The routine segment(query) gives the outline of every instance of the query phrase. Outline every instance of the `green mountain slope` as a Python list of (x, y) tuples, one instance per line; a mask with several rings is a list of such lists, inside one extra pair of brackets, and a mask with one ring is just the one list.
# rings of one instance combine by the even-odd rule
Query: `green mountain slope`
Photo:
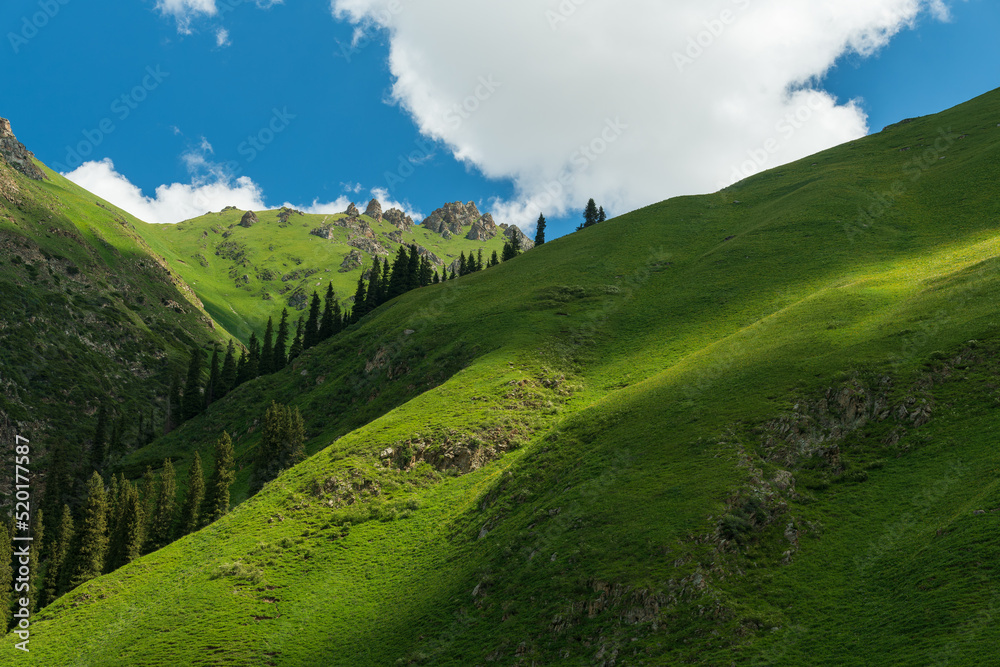
[(550, 243), (497, 268), (406, 294), (276, 374), (244, 385), (170, 436), (202, 449), (225, 427), (242, 437), (243, 452), (252, 451), (256, 416), (272, 398), (299, 406), (309, 420), (314, 454), (217, 523), (68, 594), (34, 618), (29, 664), (93, 665), (678, 664), (987, 664), (997, 644), (999, 463), (991, 417), (998, 404), (1000, 206), (993, 194), (1000, 171), (1000, 90), (941, 114), (916, 120), (749, 179), (715, 195), (672, 199)]
[[(380, 204), (373, 199), (365, 215), (354, 209), (353, 214), (315, 215), (288, 209), (255, 212), (244, 227), (241, 223), (248, 213), (232, 208), (173, 225), (142, 225), (141, 231), (152, 247), (165, 256), (196, 292), (210, 314), (231, 333), (246, 342), (254, 329), (261, 337), (269, 315), (277, 322), (282, 309), (287, 307), (293, 315), (306, 309), (314, 290), (322, 296), (331, 282), (340, 303), (350, 308), (359, 275), (371, 269), (375, 257), (392, 261), (401, 245), (416, 245), (428, 252), (434, 269), (440, 272), (464, 255), (483, 253), (485, 263), (494, 251), (501, 253), (508, 229), (495, 226), (491, 216), (481, 216), (473, 204), (454, 203), (430, 216), (436, 220), (447, 211), (460, 213), (446, 236), (421, 224), (417, 226), (398, 209), (389, 209), (383, 219)], [(466, 239), (474, 224), (484, 217), (493, 228), (480, 240)]]
[[(156, 255), (135, 229), (144, 224), (47, 169), (40, 170), (2, 121), (0, 143), (13, 151), (0, 159), (0, 415), (16, 423), (22, 436), (36, 438), (35, 459), (41, 466), (51, 448), (66, 444), (66, 456), (86, 456), (99, 404), (104, 404), (114, 418), (125, 418), (124, 444), (129, 447), (142, 438), (138, 431), (138, 413), (162, 427), (167, 389), (172, 372), (183, 371), (191, 346), (223, 340), (193, 292), (162, 258)], [(11, 167), (19, 164), (32, 178)]]

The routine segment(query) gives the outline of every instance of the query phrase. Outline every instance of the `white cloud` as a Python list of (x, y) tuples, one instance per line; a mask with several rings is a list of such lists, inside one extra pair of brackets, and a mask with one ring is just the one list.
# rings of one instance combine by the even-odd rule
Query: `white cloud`
[(191, 22), (200, 16), (215, 16), (218, 11), (214, 0), (157, 0), (156, 9), (166, 16), (173, 16), (177, 22), (178, 30), (181, 34), (191, 34)]
[(216, 47), (223, 48), (229, 46), (232, 44), (229, 31), (224, 28), (219, 28), (216, 32)]
[(795, 0), (619, 0), (612, 2), (513, 0), (486, 3), (463, 0), (424, 0), (420, 4), (386, 5), (385, 0), (331, 0), (334, 14), (359, 26), (377, 25), (389, 30), (393, 100), (410, 113), (422, 133), (445, 143), (456, 157), (476, 167), (489, 177), (513, 180), (517, 192), (513, 200), (493, 202), (496, 218), (531, 228), (540, 210), (555, 216), (580, 207), (592, 196), (615, 214), (680, 194), (713, 191), (735, 177), (783, 164), (867, 133), (867, 118), (856, 102), (838, 103), (816, 83), (843, 53), (871, 55), (925, 11), (939, 19), (948, 16), (945, 0), (838, 0), (832, 3)]
[[(344, 213), (350, 203), (354, 202), (363, 213), (367, 205), (368, 199), (361, 200), (343, 195), (335, 200), (323, 203), (316, 199), (309, 206), (295, 205), (286, 202), (284, 206), (297, 209), (306, 213), (317, 214), (335, 214)], [(369, 191), (370, 198), (378, 199), (384, 212), (392, 207), (401, 210), (408, 215), (416, 222), (422, 221), (424, 215), (414, 209), (409, 202), (399, 202), (392, 199), (386, 189), (376, 187)], [(361, 192), (362, 188), (360, 184), (356, 184), (349, 190), (355, 194)]]
[(99, 162), (91, 161), (64, 175), (71, 181), (147, 222), (154, 223), (174, 223), (202, 215), (210, 211), (218, 211), (230, 205), (249, 210), (261, 210), (266, 208), (260, 187), (246, 176), (234, 180), (224, 179), (207, 182), (195, 179), (190, 184), (174, 183), (157, 187), (153, 197), (146, 196), (123, 175), (117, 172), (112, 161), (107, 158)]

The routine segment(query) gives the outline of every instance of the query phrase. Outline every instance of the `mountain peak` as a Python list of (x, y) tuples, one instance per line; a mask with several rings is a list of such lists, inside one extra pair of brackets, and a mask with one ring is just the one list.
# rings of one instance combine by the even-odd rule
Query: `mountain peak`
[(46, 178), (43, 172), (33, 163), (34, 155), (25, 146), (18, 141), (13, 132), (9, 119), (0, 117), (0, 156), (13, 168), (32, 179), (37, 180), (42, 180)]

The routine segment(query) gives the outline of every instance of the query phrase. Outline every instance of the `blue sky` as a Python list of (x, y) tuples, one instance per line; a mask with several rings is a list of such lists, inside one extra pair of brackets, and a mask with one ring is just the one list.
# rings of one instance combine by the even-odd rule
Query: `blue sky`
[[(639, 0), (573, 2), (406, 0), (263, 3), (243, 0), (152, 0), (97, 3), (80, 0), (7, 0), (0, 9), (4, 38), (0, 48), (0, 115), (10, 118), (17, 136), (49, 166), (68, 173), (88, 161), (79, 182), (146, 219), (255, 201), (274, 208), (285, 203), (330, 212), (352, 199), (363, 205), (373, 192), (424, 216), (447, 201), (474, 200), (501, 220), (528, 226), (544, 211), (554, 236), (575, 228), (588, 195), (616, 214), (680, 194), (712, 191), (767, 139), (777, 135), (783, 145), (757, 167), (769, 168), (908, 117), (940, 111), (1000, 86), (1000, 10), (992, 0), (880, 0), (807, 3), (790, 0), (679, 1), (658, 16), (629, 16)], [(775, 133), (782, 116), (808, 105), (809, 124), (789, 138)], [(786, 94), (804, 82), (825, 96), (809, 99)], [(852, 6), (834, 16), (815, 7)], [(655, 39), (630, 38), (637, 25)], [(656, 49), (636, 46), (654, 40)]]

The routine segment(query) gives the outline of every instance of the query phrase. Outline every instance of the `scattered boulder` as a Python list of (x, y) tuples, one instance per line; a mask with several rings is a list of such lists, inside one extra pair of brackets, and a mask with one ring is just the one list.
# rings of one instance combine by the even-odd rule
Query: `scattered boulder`
[(363, 260), (363, 255), (358, 249), (352, 249), (345, 257), (338, 272), (348, 272), (361, 267)]
[(288, 224), (290, 219), (293, 214), (301, 216), (305, 214), (301, 211), (297, 210), (286, 207), (282, 207), (279, 211), (278, 219), (280, 224), (284, 226)]
[(373, 198), (369, 203), (364, 214), (374, 219), (380, 223), (383, 219), (382, 210), (380, 202), (378, 200)]
[(238, 207), (234, 206), (227, 206), (219, 213), (225, 213), (233, 211), (238, 211), (239, 209)]
[(250, 228), (253, 225), (259, 222), (257, 215), (252, 211), (247, 211), (243, 216), (240, 221), (239, 225), (246, 228)]
[(351, 218), (355, 218), (360, 216), (360, 213), (354, 202), (351, 202), (346, 210), (346, 215)]
[(32, 152), (28, 151), (24, 145), (19, 142), (13, 133), (8, 119), (0, 118), (0, 157), (16, 170), (28, 177), (35, 180), (43, 180), (47, 177), (33, 162), (34, 156)]
[(391, 232), (385, 233), (385, 236), (391, 241), (395, 243), (402, 244), (403, 240), (401, 231), (397, 229)]
[(411, 217), (406, 215), (402, 210), (395, 208), (391, 208), (384, 212), (382, 219), (387, 222), (393, 225), (402, 231), (407, 231), (413, 227), (414, 223)]

